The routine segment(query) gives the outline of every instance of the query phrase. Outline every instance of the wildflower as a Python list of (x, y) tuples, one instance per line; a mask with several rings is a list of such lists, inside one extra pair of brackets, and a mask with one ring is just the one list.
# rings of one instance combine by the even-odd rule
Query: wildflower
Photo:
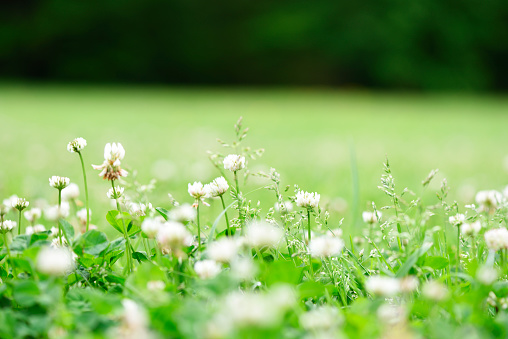
[(46, 231), (45, 226), (40, 224), (39, 224), (32, 226), (28, 226), (25, 231), (26, 234), (29, 235), (36, 233), (38, 233)]
[(72, 153), (76, 153), (79, 152), (84, 149), (85, 146), (86, 148), (87, 143), (85, 139), (80, 137), (77, 138), (68, 143), (67, 148), (68, 151)]
[(191, 197), (196, 198), (194, 199), (199, 200), (206, 196), (206, 192), (202, 183), (200, 182), (195, 182), (192, 184), (188, 183), (188, 193), (189, 193)]
[(201, 279), (208, 279), (212, 278), (216, 276), (221, 272), (221, 268), (220, 264), (219, 264), (213, 260), (203, 260), (201, 261), (197, 261), (194, 266), (195, 271)]
[(472, 236), (477, 235), (480, 231), (482, 227), (480, 221), (476, 221), (476, 222), (470, 224), (468, 223), (464, 223), (460, 226), (460, 230), (464, 237), (465, 236)]
[(110, 199), (116, 199), (120, 198), (123, 195), (124, 189), (125, 188), (118, 186), (114, 187), (113, 189), (113, 187), (109, 189), (107, 193), (107, 197)]
[(332, 237), (336, 237), (340, 238), (343, 234), (343, 232), (341, 228), (336, 228), (338, 229), (328, 230), (326, 233), (327, 236)]
[(206, 193), (206, 197), (212, 198), (214, 197), (218, 197), (222, 195), (228, 190), (229, 186), (225, 178), (221, 176), (215, 179), (210, 183), (204, 186), (204, 190)]
[(53, 177), (49, 178), (49, 182), (50, 186), (55, 188), (59, 190), (62, 190), (68, 186), (70, 182), (70, 179), (66, 177), (55, 176), (51, 176)]
[[(83, 208), (76, 212), (76, 215), (81, 224), (86, 224), (87, 220), (87, 212), (86, 208)], [(92, 212), (93, 211), (89, 210), (89, 215), (91, 219)]]
[(293, 210), (293, 203), (292, 205), (291, 201), (285, 201), (281, 203), (277, 202), (276, 202), (274, 206), (275, 211), (280, 213), (284, 215), (284, 214), (291, 213)]
[(377, 211), (375, 212), (364, 211), (362, 214), (363, 221), (366, 223), (371, 224), (378, 223), (382, 216), (382, 213)]
[(38, 271), (44, 274), (56, 276), (61, 276), (73, 269), (74, 264), (72, 256), (70, 251), (64, 248), (53, 248), (47, 247), (42, 249), (41, 249), (37, 257), (37, 261), (36, 266)]
[(260, 248), (267, 247), (276, 247), (283, 238), (283, 231), (279, 228), (271, 225), (265, 222), (253, 222), (247, 227), (246, 236), (247, 243), (254, 247)]
[(239, 292), (233, 292), (227, 296), (223, 304), (224, 309), (224, 313), (228, 315), (235, 326), (240, 327), (248, 327), (252, 326), (257, 327), (269, 327), (278, 323), (282, 316), (282, 310), (274, 306), (270, 298), (258, 293), (248, 292), (243, 293)]
[(72, 200), (78, 198), (80, 193), (78, 185), (74, 183), (70, 183), (67, 187), (62, 190), (61, 194), (62, 200), (67, 201)]
[(171, 212), (169, 216), (171, 220), (183, 223), (184, 222), (190, 221), (194, 221), (196, 217), (197, 213), (195, 208), (194, 208), (189, 204), (183, 204), (183, 205), (175, 207)]
[(246, 258), (238, 258), (231, 262), (231, 270), (232, 274), (235, 278), (239, 280), (246, 281), (253, 279), (256, 274), (258, 269), (254, 262), (250, 259)]
[(459, 226), (463, 224), (466, 220), (466, 218), (464, 214), (457, 214), (454, 216), (450, 216), (449, 219), (450, 224), (457, 226)]
[(337, 308), (328, 306), (322, 306), (311, 310), (301, 315), (299, 321), (303, 328), (309, 331), (328, 331), (339, 326), (343, 320)]
[(392, 297), (400, 291), (400, 282), (398, 279), (384, 276), (376, 276), (371, 276), (367, 279), (365, 288), (371, 293), (375, 295), (386, 297)]
[(226, 169), (232, 171), (230, 172), (235, 172), (245, 168), (245, 157), (239, 155), (233, 154), (229, 154), (231, 155), (226, 156), (223, 161), (224, 167)]
[(445, 285), (439, 282), (435, 281), (430, 281), (423, 286), (422, 290), (422, 294), (427, 298), (431, 300), (439, 302), (440, 301), (444, 300), (448, 297), (449, 293), (448, 290)]
[(498, 273), (497, 270), (492, 267), (482, 266), (477, 270), (476, 277), (478, 281), (485, 285), (490, 285), (496, 281), (498, 277)]
[(12, 207), (16, 209), (21, 212), (21, 211), (25, 209), (29, 206), (29, 202), (25, 200), (27, 199), (21, 198), (17, 198), (11, 201), (12, 205)]
[(233, 239), (227, 238), (223, 238), (211, 243), (207, 249), (208, 256), (216, 262), (227, 263), (231, 262), (237, 256), (238, 248), (237, 242)]
[(344, 246), (344, 242), (340, 238), (334, 237), (325, 236), (321, 236), (315, 238), (310, 241), (309, 247), (312, 257), (327, 257), (336, 256), (340, 255), (342, 250)]
[(146, 204), (140, 203), (131, 203), (129, 207), (129, 212), (130, 210), (131, 215), (140, 217), (142, 216), (146, 216), (147, 212), (150, 211), (154, 211), (154, 209), (151, 203)]
[(406, 310), (403, 306), (397, 305), (383, 304), (378, 308), (377, 313), (378, 318), (385, 324), (394, 325), (403, 322), (406, 318)]
[(4, 199), (2, 205), (4, 205), (0, 209), (1, 214), (4, 215), (14, 208), (14, 205), (17, 200), (18, 200), (18, 196), (16, 195), (12, 195), (12, 196), (6, 199)]
[(33, 208), (29, 210), (28, 210), (23, 213), (24, 217), (31, 223), (40, 218), (42, 213), (40, 209), (38, 208)]
[(312, 193), (302, 191), (298, 191), (296, 194), (296, 202), (297, 206), (309, 209), (314, 209), (318, 207), (320, 199), (320, 195), (316, 192)]
[(484, 235), (486, 243), (488, 248), (492, 250), (497, 251), (501, 249), (507, 249), (508, 247), (508, 230), (504, 228), (498, 228), (496, 229), (492, 229), (487, 231)]
[(183, 224), (176, 222), (170, 221), (163, 224), (159, 229), (156, 236), (158, 243), (164, 248), (168, 248), (172, 250), (176, 250), (183, 246), (190, 246), (192, 243), (193, 237)]
[(69, 215), (70, 211), (70, 207), (69, 203), (64, 201), (65, 202), (62, 202), (60, 207), (57, 205), (47, 207), (44, 211), (44, 215), (47, 220), (50, 221), (55, 221), (61, 218), (67, 218)]
[(17, 226), (17, 223), (15, 221), (9, 220), (4, 220), (0, 225), (1, 230), (5, 233), (10, 231)]
[(117, 330), (118, 332), (117, 337), (126, 339), (149, 338), (149, 332), (148, 330), (149, 320), (145, 310), (135, 302), (129, 299), (122, 300), (122, 305), (124, 309), (121, 319), (121, 323)]
[(144, 219), (141, 225), (141, 230), (146, 234), (148, 238), (154, 238), (157, 234), (160, 228), (161, 228), (163, 224), (159, 218), (148, 218)]
[(99, 165), (92, 165), (93, 168), (97, 170), (101, 170), (101, 173), (98, 175), (108, 180), (116, 180), (122, 177), (127, 176), (128, 172), (121, 168), (121, 164), (120, 160), (124, 158), (125, 154), (125, 150), (120, 143), (107, 143), (105, 147), (104, 154), (104, 160), (103, 164)]
[(493, 213), (493, 212), (498, 206), (501, 202), (503, 198), (502, 194), (500, 192), (493, 190), (483, 190), (485, 191), (480, 191), (476, 194), (475, 201), (480, 205), (480, 211), (484, 211), (489, 213)]
[(400, 280), (400, 288), (403, 293), (410, 293), (414, 291), (418, 288), (419, 284), (419, 281), (417, 277), (412, 275), (410, 275), (405, 277)]

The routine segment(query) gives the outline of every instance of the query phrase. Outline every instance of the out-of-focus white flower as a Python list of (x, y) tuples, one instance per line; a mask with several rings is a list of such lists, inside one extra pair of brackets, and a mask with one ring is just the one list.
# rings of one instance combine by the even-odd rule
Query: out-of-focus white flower
[(232, 274), (235, 278), (239, 280), (246, 281), (253, 279), (257, 273), (258, 269), (254, 262), (250, 259), (246, 258), (238, 258), (231, 263), (231, 270)]
[(58, 236), (59, 230), (57, 227), (51, 227), (50, 232), (51, 230), (51, 234), (49, 234), (53, 237), (54, 237)]
[(131, 215), (140, 217), (142, 216), (146, 216), (147, 212), (151, 212), (155, 211), (151, 203), (146, 204), (140, 203), (131, 203), (129, 207), (129, 210)]
[(63, 275), (73, 269), (74, 263), (71, 252), (67, 249), (63, 248), (58, 248), (46, 247), (41, 249), (37, 257), (36, 269), (40, 272), (48, 275), (59, 276)]
[(470, 224), (468, 223), (464, 223), (460, 226), (460, 230), (464, 237), (465, 236), (472, 236), (476, 235), (480, 232), (482, 227), (480, 221), (477, 221)]
[(437, 281), (430, 281), (423, 286), (422, 290), (422, 294), (427, 298), (434, 301), (440, 301), (444, 300), (448, 297), (449, 293), (448, 290), (445, 285)]
[(44, 225), (38, 224), (33, 226), (27, 226), (25, 232), (27, 235), (31, 235), (31, 234), (43, 232), (46, 230)]
[(343, 321), (343, 318), (339, 312), (337, 308), (329, 306), (321, 306), (300, 315), (299, 321), (301, 326), (305, 329), (309, 331), (328, 331), (341, 325)]
[(183, 223), (189, 221), (194, 221), (196, 217), (197, 214), (196, 209), (189, 204), (183, 204), (172, 209), (169, 216), (171, 220)]
[(165, 284), (163, 281), (159, 280), (153, 280), (147, 282), (147, 289), (151, 291), (159, 291), (164, 290), (165, 286)]
[(79, 197), (80, 192), (79, 187), (78, 185), (74, 183), (70, 183), (67, 187), (62, 190), (61, 194), (62, 200), (67, 201), (71, 200), (76, 199)]
[(210, 258), (217, 262), (226, 263), (233, 261), (237, 255), (238, 251), (238, 247), (237, 243), (234, 239), (226, 238), (225, 237), (220, 239), (209, 244), (207, 249), (207, 253)]
[(296, 294), (294, 290), (291, 285), (285, 284), (276, 284), (269, 290), (267, 294), (267, 298), (271, 299), (274, 306), (282, 310), (288, 310), (292, 308), (296, 304), (297, 300)]
[(231, 172), (235, 172), (245, 168), (245, 157), (244, 157), (240, 155), (233, 154), (229, 154), (231, 155), (226, 156), (223, 161), (224, 167), (226, 170), (230, 170)]
[(59, 190), (62, 190), (68, 186), (70, 182), (70, 179), (67, 177), (55, 176), (51, 176), (53, 177), (49, 178), (49, 185)]
[(332, 237), (338, 237), (338, 238), (342, 237), (343, 233), (343, 232), (341, 228), (337, 228), (337, 229), (328, 230), (326, 233), (327, 236)]
[(503, 197), (501, 193), (497, 191), (493, 190), (483, 190), (485, 191), (480, 191), (476, 194), (475, 201), (480, 205), (480, 211), (488, 212), (493, 213), (498, 206), (502, 201)]
[(283, 237), (283, 231), (279, 228), (265, 222), (260, 222), (256, 221), (248, 225), (246, 232), (246, 240), (248, 244), (254, 247), (260, 248), (267, 247), (273, 248), (278, 246)]
[(148, 238), (153, 238), (156, 236), (163, 224), (163, 222), (158, 218), (147, 218), (145, 219), (144, 219), (141, 226), (141, 230), (146, 234)]
[(419, 284), (419, 281), (417, 277), (412, 275), (410, 275), (405, 277), (401, 278), (400, 283), (400, 288), (401, 292), (406, 293), (410, 293), (414, 291), (418, 288)]
[(201, 261), (197, 261), (194, 266), (195, 271), (201, 279), (209, 279), (214, 277), (218, 275), (221, 271), (221, 265), (213, 260), (203, 260)]
[(476, 275), (477, 280), (481, 282), (482, 284), (486, 285), (490, 285), (496, 281), (498, 277), (498, 273), (496, 269), (492, 267), (482, 266), (477, 270)]
[(145, 310), (138, 304), (132, 300), (128, 299), (123, 299), (122, 303), (124, 310), (121, 319), (121, 323), (117, 330), (118, 331), (117, 338), (130, 339), (149, 338), (149, 333), (148, 328), (149, 322), (148, 317)]
[(7, 232), (10, 231), (17, 226), (17, 223), (15, 221), (9, 220), (4, 220), (1, 224), (0, 222), (0, 227), (3, 232)]
[(125, 151), (123, 147), (120, 143), (109, 143), (105, 145), (104, 156), (104, 160), (103, 164), (99, 165), (92, 165), (93, 168), (97, 170), (101, 170), (101, 173), (98, 175), (108, 180), (116, 180), (122, 177), (127, 176), (128, 172), (121, 168), (121, 161), (125, 155)]
[(184, 225), (180, 223), (172, 221), (168, 221), (161, 226), (158, 231), (156, 236), (157, 240), (162, 247), (169, 248), (173, 250), (177, 249), (183, 246), (189, 246), (192, 244), (193, 238), (190, 232), (186, 229)]
[(243, 293), (239, 292), (234, 292), (227, 296), (223, 304), (224, 309), (223, 312), (229, 316), (233, 324), (237, 327), (248, 327), (252, 326), (259, 327), (269, 327), (278, 323), (283, 315), (283, 311), (273, 305), (272, 301), (264, 295), (262, 294), (250, 292)]
[(291, 213), (293, 210), (293, 203), (292, 205), (291, 201), (285, 201), (281, 203), (277, 202), (276, 202), (274, 206), (275, 211), (280, 213), (283, 215), (289, 213)]
[[(86, 224), (87, 218), (87, 212), (86, 208), (83, 208), (76, 212), (76, 215), (78, 219), (82, 224)], [(91, 219), (92, 213), (92, 212), (93, 211), (89, 210), (90, 219)]]
[(215, 179), (210, 183), (205, 185), (204, 188), (205, 193), (206, 191), (206, 197), (210, 198), (217, 197), (218, 197), (222, 195), (228, 190), (229, 186), (225, 178), (221, 176)]
[(67, 150), (72, 153), (80, 152), (82, 150), (86, 147), (87, 143), (85, 139), (80, 137), (79, 137), (77, 138), (76, 138), (70, 142), (69, 142), (67, 146)]
[(454, 216), (450, 216), (449, 219), (450, 224), (457, 226), (459, 226), (466, 222), (466, 218), (464, 214), (457, 214)]
[(383, 304), (378, 308), (377, 313), (378, 318), (385, 324), (394, 325), (402, 322), (406, 320), (407, 314), (406, 310), (403, 306), (399, 305)]
[(374, 212), (366, 211), (365, 210), (362, 214), (363, 221), (366, 223), (371, 224), (378, 223), (382, 216), (382, 213), (378, 211)]
[(195, 182), (192, 184), (188, 183), (188, 192), (190, 196), (196, 199), (196, 200), (201, 199), (206, 196), (206, 192), (204, 188), (204, 185), (200, 182)]
[(339, 238), (335, 237), (324, 236), (321, 236), (314, 238), (310, 241), (309, 248), (312, 257), (327, 257), (336, 256), (340, 255), (342, 250), (344, 246), (344, 242)]
[(17, 203), (18, 197), (17, 195), (12, 195), (12, 196), (8, 198), (3, 200), (3, 206), (1, 210), (2, 214), (4, 214), (8, 213), (11, 209), (15, 208), (14, 205), (16, 201)]
[(26, 219), (31, 223), (40, 218), (42, 213), (40, 209), (35, 207), (34, 207), (29, 210), (25, 211), (23, 214)]
[(55, 236), (51, 243), (51, 248), (66, 248), (68, 244), (67, 240), (64, 235), (60, 236), (56, 235), (58, 236)]
[(113, 187), (109, 189), (107, 193), (107, 197), (110, 199), (116, 199), (120, 198), (123, 195), (124, 189), (125, 188), (118, 186), (114, 187), (113, 189)]
[(17, 198), (12, 200), (12, 207), (18, 210), (19, 211), (21, 211), (25, 209), (29, 206), (29, 202), (26, 199), (22, 198)]
[(316, 193), (318, 192), (310, 193), (311, 192), (298, 191), (296, 194), (296, 203), (298, 207), (301, 207), (309, 209), (315, 209), (318, 207), (320, 199), (320, 194)]
[(44, 210), (44, 214), (45, 218), (49, 221), (55, 221), (59, 219), (60, 218), (66, 218), (69, 216), (70, 210), (70, 206), (68, 202), (62, 201), (60, 209), (58, 205), (50, 206)]
[(370, 276), (366, 281), (366, 289), (371, 293), (378, 296), (391, 297), (400, 292), (400, 282), (398, 279), (385, 276), (381, 276)]
[(496, 251), (500, 250), (501, 249), (507, 249), (508, 247), (508, 230), (504, 228), (498, 228), (496, 229), (492, 229), (487, 231), (484, 235), (486, 243), (489, 249)]

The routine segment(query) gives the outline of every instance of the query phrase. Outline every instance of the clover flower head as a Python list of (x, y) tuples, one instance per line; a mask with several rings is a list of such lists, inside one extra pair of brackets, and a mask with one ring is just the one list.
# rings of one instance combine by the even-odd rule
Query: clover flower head
[(68, 151), (72, 153), (76, 153), (79, 152), (84, 149), (85, 146), (86, 148), (87, 143), (85, 139), (80, 137), (77, 138), (68, 143), (67, 148)]
[(223, 161), (224, 167), (226, 169), (232, 171), (230, 172), (235, 172), (245, 168), (245, 162), (246, 164), (245, 158), (244, 156), (233, 154), (229, 154), (231, 155), (226, 156)]
[(326, 236), (320, 236), (312, 239), (309, 245), (309, 249), (312, 257), (327, 257), (336, 256), (340, 255), (342, 250), (344, 246), (344, 242), (338, 237), (333, 237), (325, 235)]
[(196, 199), (196, 200), (201, 199), (206, 196), (206, 192), (204, 188), (204, 185), (200, 182), (195, 182), (192, 184), (188, 183), (188, 192), (190, 196)]
[(229, 186), (225, 178), (221, 176), (215, 179), (210, 183), (205, 185), (204, 188), (205, 193), (206, 191), (206, 197), (210, 198), (217, 197), (218, 197), (222, 195), (228, 190)]
[(315, 209), (318, 207), (320, 199), (320, 195), (316, 192), (312, 193), (308, 192), (305, 192), (300, 190), (296, 194), (296, 203), (298, 207), (301, 207), (309, 209)]
[(40, 218), (42, 213), (40, 209), (35, 207), (28, 210), (23, 213), (23, 214), (26, 219), (31, 223)]
[(382, 216), (382, 213), (377, 211), (376, 212), (364, 211), (362, 214), (363, 221), (368, 224), (373, 224), (379, 222)]
[(61, 276), (72, 270), (74, 266), (74, 261), (71, 253), (68, 249), (64, 248), (48, 247), (41, 249), (37, 257), (36, 267), (38, 271), (44, 274), (55, 276)]
[(120, 143), (107, 143), (105, 147), (104, 154), (104, 160), (103, 164), (99, 165), (92, 165), (93, 168), (97, 170), (101, 170), (99, 176), (101, 176), (106, 180), (117, 180), (121, 177), (125, 177), (129, 174), (125, 170), (121, 168), (121, 161), (125, 155), (125, 151), (123, 147)]
[(124, 188), (119, 186), (117, 186), (113, 188), (113, 187), (109, 189), (107, 193), (107, 197), (110, 199), (116, 199), (120, 198), (123, 194), (124, 192)]
[(377, 275), (378, 276), (371, 276), (367, 279), (365, 288), (371, 293), (375, 295), (386, 297), (391, 297), (399, 293), (400, 289), (400, 282), (398, 279), (385, 276), (381, 276)]
[(53, 177), (49, 178), (49, 185), (59, 190), (62, 190), (67, 187), (70, 183), (70, 179), (66, 177), (55, 176), (51, 176)]
[(197, 261), (194, 266), (195, 271), (201, 279), (210, 279), (218, 275), (221, 271), (221, 265), (215, 261), (214, 260), (206, 259), (208, 260)]
[(67, 201), (72, 200), (78, 198), (80, 193), (78, 185), (74, 183), (70, 183), (67, 187), (62, 190), (62, 200)]
[(0, 229), (4, 232), (8, 232), (15, 228), (17, 225), (18, 224), (14, 221), (10, 220), (5, 220), (1, 223), (0, 224)]
[(18, 210), (19, 211), (21, 211), (25, 209), (29, 206), (29, 202), (26, 199), (22, 198), (17, 198), (12, 201), (12, 207)]
[(246, 240), (248, 244), (254, 247), (261, 248), (265, 247), (274, 248), (278, 246), (284, 235), (281, 229), (266, 222), (255, 221), (247, 226), (246, 235)]
[(507, 249), (508, 247), (508, 230), (505, 228), (495, 228), (497, 229), (492, 229), (487, 231), (484, 235), (487, 246), (490, 249), (496, 251), (503, 249)]

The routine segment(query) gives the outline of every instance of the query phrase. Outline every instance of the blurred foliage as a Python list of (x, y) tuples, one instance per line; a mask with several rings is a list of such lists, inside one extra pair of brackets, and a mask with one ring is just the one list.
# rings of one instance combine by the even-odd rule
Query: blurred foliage
[(472, 1), (442, 0), (409, 1), (393, 0), (368, 0), (359, 2), (323, 0), (311, 1), (257, 1), (148, 0), (88, 0), (3, 0), (0, 12), (0, 72), (3, 78), (29, 78), (68, 81), (117, 82), (153, 82), (187, 84), (282, 84), (359, 86), (388, 88), (476, 90), (504, 90), (508, 88), (506, 60), (508, 56), (508, 2), (501, 0)]

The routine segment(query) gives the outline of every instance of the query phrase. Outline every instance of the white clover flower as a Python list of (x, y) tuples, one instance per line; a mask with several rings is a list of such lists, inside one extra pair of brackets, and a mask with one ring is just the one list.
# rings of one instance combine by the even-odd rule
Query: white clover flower
[(477, 270), (476, 275), (477, 280), (481, 282), (482, 284), (486, 285), (490, 285), (496, 281), (498, 277), (498, 273), (496, 269), (492, 267), (482, 266)]
[(67, 248), (68, 244), (67, 239), (63, 235), (61, 236), (55, 236), (52, 241), (50, 246), (52, 247), (50, 248)]
[(18, 210), (18, 211), (22, 211), (23, 210), (29, 206), (29, 202), (26, 199), (22, 198), (17, 198), (13, 200), (12, 201), (12, 207)]
[(120, 178), (128, 175), (127, 171), (122, 169), (120, 160), (124, 158), (125, 154), (125, 150), (120, 143), (109, 143), (105, 145), (104, 156), (104, 160), (103, 164), (99, 165), (92, 165), (93, 168), (97, 170), (101, 170), (101, 173), (98, 175), (108, 180), (116, 180)]
[(179, 222), (184, 223), (184, 222), (193, 221), (196, 219), (197, 213), (196, 209), (189, 204), (184, 204), (179, 206), (178, 206), (171, 210), (169, 217), (171, 220)]
[(385, 324), (394, 325), (402, 322), (406, 319), (407, 315), (407, 311), (403, 306), (399, 305), (383, 304), (378, 308), (377, 313), (378, 318)]
[(464, 214), (457, 214), (454, 216), (450, 216), (449, 219), (450, 224), (457, 226), (459, 226), (466, 222), (466, 218)]
[(480, 205), (480, 211), (488, 212), (492, 214), (501, 202), (502, 202), (503, 196), (500, 192), (493, 190), (483, 190), (485, 191), (480, 191), (476, 194), (475, 201)]
[(68, 186), (70, 182), (70, 179), (66, 177), (55, 176), (51, 176), (53, 177), (49, 178), (49, 184), (50, 186), (58, 189), (58, 190), (62, 190)]
[(417, 277), (413, 275), (409, 275), (400, 279), (400, 286), (401, 292), (405, 293), (409, 293), (413, 292), (417, 289), (419, 285), (419, 281)]
[(224, 167), (226, 170), (230, 170), (231, 172), (235, 172), (245, 168), (245, 162), (246, 164), (245, 157), (244, 157), (240, 155), (233, 154), (229, 154), (231, 155), (226, 156), (223, 161)]
[(274, 206), (275, 211), (280, 213), (284, 215), (284, 214), (291, 213), (293, 210), (293, 203), (292, 205), (291, 201), (285, 201), (281, 203), (277, 202), (276, 202)]
[(147, 289), (150, 291), (160, 291), (164, 290), (165, 286), (165, 284), (163, 281), (159, 280), (152, 280), (147, 282)]
[(378, 211), (374, 212), (366, 211), (365, 210), (362, 214), (363, 221), (366, 223), (371, 224), (378, 223), (382, 216), (382, 213)]
[(192, 184), (188, 183), (188, 192), (190, 196), (196, 199), (201, 199), (206, 196), (206, 192), (204, 188), (204, 185), (200, 182), (195, 182)]
[(49, 221), (55, 221), (61, 218), (65, 218), (64, 219), (68, 217), (70, 212), (70, 206), (68, 202), (62, 201), (60, 209), (58, 205), (50, 206), (45, 209), (44, 212), (45, 219)]
[(173, 221), (169, 221), (162, 224), (157, 233), (156, 238), (158, 242), (161, 246), (165, 248), (169, 248), (173, 250), (177, 249), (183, 246), (191, 246), (193, 239), (192, 234), (187, 230), (183, 224)]
[(251, 259), (245, 258), (238, 258), (231, 262), (231, 271), (233, 276), (237, 279), (243, 281), (247, 281), (253, 279), (257, 273), (258, 269), (255, 263)]
[(272, 326), (280, 321), (284, 311), (274, 306), (270, 298), (262, 294), (250, 292), (233, 292), (227, 296), (225, 300), (222, 304), (224, 308), (223, 312), (228, 316), (235, 326), (240, 327), (268, 327)]
[[(76, 212), (76, 215), (81, 224), (86, 224), (87, 218), (87, 212), (86, 208), (83, 208)], [(92, 215), (92, 211), (90, 209), (89, 211), (90, 219)]]
[(492, 250), (497, 251), (501, 249), (507, 249), (508, 247), (508, 230), (504, 228), (498, 228), (496, 229), (492, 229), (487, 231), (484, 235), (486, 243), (488, 248)]
[(79, 197), (80, 192), (79, 187), (78, 185), (74, 183), (70, 183), (67, 187), (62, 190), (61, 194), (62, 200), (67, 201), (71, 200), (76, 199)]
[(460, 231), (463, 236), (472, 236), (476, 235), (480, 232), (482, 227), (480, 221), (477, 221), (470, 224), (468, 223), (463, 223), (460, 227)]
[(437, 281), (433, 280), (425, 284), (422, 289), (422, 295), (431, 300), (439, 302), (440, 301), (444, 300), (448, 297), (449, 293), (447, 287), (443, 284)]
[(146, 204), (140, 203), (131, 203), (129, 207), (129, 211), (131, 215), (140, 217), (142, 216), (146, 216), (147, 212), (151, 212), (155, 211), (151, 203)]
[(311, 331), (328, 331), (337, 327), (340, 326), (343, 321), (343, 318), (339, 312), (337, 308), (329, 306), (321, 306), (300, 315), (299, 321), (301, 326), (306, 330)]
[(367, 278), (365, 286), (368, 292), (378, 296), (391, 297), (395, 295), (400, 292), (400, 282), (398, 279), (385, 276), (381, 276), (371, 276)]
[(331, 237), (335, 237), (339, 238), (342, 237), (343, 233), (343, 230), (341, 228), (337, 228), (337, 229), (328, 230), (326, 233), (327, 236)]
[(229, 186), (225, 178), (221, 176), (215, 179), (210, 183), (205, 185), (204, 188), (205, 193), (206, 191), (206, 197), (210, 198), (217, 197), (218, 197), (222, 195), (228, 190)]
[(51, 227), (50, 232), (52, 233), (50, 234), (53, 238), (54, 237), (58, 236), (59, 230), (57, 227)]
[(7, 232), (10, 231), (17, 226), (17, 223), (15, 221), (9, 220), (4, 220), (1, 224), (0, 222), (0, 227), (3, 232)]
[(301, 207), (309, 209), (315, 209), (318, 207), (320, 199), (320, 195), (316, 192), (312, 193), (302, 191), (298, 191), (296, 194), (296, 203), (298, 207)]
[(163, 222), (159, 219), (161, 218), (147, 218), (145, 219), (144, 219), (141, 225), (141, 230), (146, 234), (148, 238), (154, 238), (157, 234), (159, 230), (163, 225)]
[(324, 236), (321, 236), (314, 238), (310, 241), (309, 248), (312, 257), (327, 257), (336, 256), (340, 255), (342, 250), (344, 246), (344, 242), (339, 238), (335, 237)]
[(17, 201), (19, 199), (17, 195), (12, 195), (12, 196), (8, 198), (3, 200), (2, 214), (4, 214), (8, 213), (11, 209), (15, 208), (14, 205)]
[(28, 226), (25, 231), (26, 234), (29, 235), (36, 233), (38, 233), (46, 231), (46, 229), (44, 225), (38, 224), (33, 226)]
[(121, 198), (124, 192), (124, 188), (119, 186), (115, 186), (117, 187), (113, 187), (109, 189), (107, 193), (107, 197), (110, 199), (116, 199)]
[(71, 253), (68, 249), (62, 248), (56, 248), (46, 247), (41, 249), (37, 257), (36, 267), (38, 271), (44, 274), (56, 276), (61, 276), (72, 270), (74, 266), (74, 261)]
[(194, 266), (194, 269), (198, 276), (202, 279), (210, 279), (218, 275), (221, 271), (221, 265), (213, 260), (203, 260), (201, 261), (197, 261)]
[(234, 239), (226, 238), (225, 237), (220, 239), (209, 244), (207, 250), (208, 257), (212, 259), (217, 262), (224, 263), (228, 263), (232, 261), (236, 258), (238, 251), (238, 244)]
[(268, 247), (273, 248), (277, 247), (280, 242), (283, 238), (283, 231), (279, 228), (265, 222), (259, 222), (255, 221), (248, 225), (246, 232), (246, 240), (249, 245), (255, 247), (259, 248)]
[(128, 299), (123, 299), (122, 304), (124, 311), (122, 315), (120, 325), (117, 329), (117, 338), (127, 339), (150, 338), (148, 327), (149, 325), (149, 319), (147, 315), (145, 310), (138, 304), (132, 300)]
[(76, 153), (79, 152), (84, 149), (85, 146), (86, 148), (87, 143), (85, 139), (80, 137), (77, 138), (68, 143), (67, 148), (68, 151), (72, 153)]
[(35, 207), (28, 210), (23, 213), (25, 219), (31, 223), (33, 223), (33, 222), (41, 217), (42, 213), (40, 209)]

